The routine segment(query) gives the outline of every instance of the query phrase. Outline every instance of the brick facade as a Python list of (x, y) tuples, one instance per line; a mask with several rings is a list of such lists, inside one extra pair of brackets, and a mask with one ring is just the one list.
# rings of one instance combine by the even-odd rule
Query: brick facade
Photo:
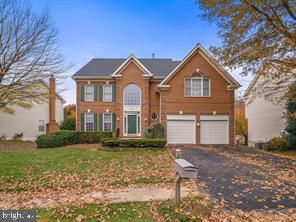
[[(80, 114), (89, 111), (99, 113), (108, 111), (116, 113), (116, 128), (119, 128), (120, 136), (123, 136), (123, 89), (129, 84), (133, 83), (139, 86), (141, 90), (141, 135), (143, 136), (144, 129), (148, 127), (152, 122), (161, 122), (166, 128), (166, 116), (169, 114), (177, 114), (181, 111), (185, 114), (195, 114), (198, 123), (200, 115), (205, 114), (213, 115), (214, 111), (217, 115), (222, 114), (229, 115), (229, 143), (234, 144), (234, 91), (227, 88), (229, 84), (216, 69), (211, 66), (197, 51), (185, 65), (166, 83), (170, 86), (168, 90), (158, 90), (157, 85), (162, 81), (158, 79), (146, 77), (144, 71), (132, 60), (120, 71), (121, 77), (102, 80), (93, 79), (81, 80), (76, 79), (77, 87), (77, 130), (80, 130)], [(90, 102), (83, 102), (80, 98), (80, 91), (81, 85), (90, 83), (95, 84), (100, 84), (111, 83), (116, 85), (116, 102), (104, 102), (100, 101)], [(209, 97), (184, 97), (184, 78), (190, 76), (198, 68), (204, 75), (204, 77), (209, 78), (211, 83)], [(196, 143), (200, 144), (200, 133), (199, 126), (197, 126), (196, 135)], [(151, 112), (156, 112), (159, 118), (155, 121), (151, 119)]]
[[(169, 114), (178, 114), (182, 110), (183, 114), (195, 114), (198, 123), (200, 115), (207, 114), (212, 115), (215, 110), (217, 115), (221, 114), (225, 114), (229, 115), (229, 143), (234, 144), (234, 90), (228, 90), (227, 87), (228, 83), (201, 55), (197, 52), (174, 76), (169, 82), (170, 88), (167, 90), (163, 90), (160, 92), (161, 100), (161, 123), (166, 127), (166, 116)], [(189, 77), (198, 68), (202, 74), (203, 73), (205, 78), (209, 78), (211, 83), (210, 89), (210, 97), (184, 97), (184, 78)], [(200, 131), (199, 126), (197, 126), (196, 133), (196, 143), (200, 144)]]

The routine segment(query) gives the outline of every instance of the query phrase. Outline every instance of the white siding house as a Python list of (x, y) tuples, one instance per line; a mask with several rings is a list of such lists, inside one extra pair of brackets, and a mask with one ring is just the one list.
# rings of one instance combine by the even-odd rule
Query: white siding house
[[(15, 112), (13, 115), (1, 112), (0, 113), (0, 137), (4, 136), (7, 139), (12, 139), (15, 134), (23, 133), (22, 140), (29, 140), (34, 141), (39, 134), (45, 134), (47, 129), (46, 124), (50, 123), (49, 118), (50, 118), (49, 111), (49, 103), (43, 102), (45, 103), (38, 104), (34, 103), (31, 109), (24, 109), (20, 107), (15, 107)], [(63, 105), (65, 102), (63, 98), (56, 93), (55, 106), (55, 119), (57, 123), (61, 122), (64, 117)], [(44, 89), (49, 91), (49, 87), (44, 83)]]
[(255, 146), (255, 143), (265, 142), (272, 138), (276, 136), (280, 136), (284, 130), (285, 126), (284, 107), (280, 105), (276, 105), (272, 103), (261, 97), (253, 99), (255, 100), (248, 104), (247, 103), (245, 108), (246, 116), (248, 120), (248, 146)]
[[(265, 84), (267, 84), (270, 86), (274, 86), (276, 82), (269, 81), (265, 81), (264, 77), (256, 75), (250, 85), (246, 91), (244, 95), (245, 107), (245, 114), (248, 121), (248, 146), (255, 146), (256, 143), (266, 142), (273, 137), (277, 136), (281, 136), (284, 131), (285, 127), (285, 106), (284, 108), (285, 102), (280, 100), (288, 89), (289, 83), (288, 81), (287, 84), (281, 84), (282, 88), (278, 93), (274, 92), (269, 92), (269, 90), (263, 90), (262, 93), (256, 93), (257, 90)], [(266, 87), (267, 89), (273, 87)]]

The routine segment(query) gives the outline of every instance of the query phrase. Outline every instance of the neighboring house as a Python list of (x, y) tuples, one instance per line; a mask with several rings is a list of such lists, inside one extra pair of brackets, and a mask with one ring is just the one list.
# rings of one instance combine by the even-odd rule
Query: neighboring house
[(58, 130), (58, 123), (63, 120), (63, 105), (65, 101), (60, 95), (55, 92), (55, 80), (52, 76), (49, 80), (49, 85), (43, 81), (40, 81), (39, 86), (40, 87), (36, 87), (36, 90), (44, 90), (49, 93), (49, 103), (41, 102), (40, 104), (34, 103), (31, 109), (26, 109), (19, 107), (15, 106), (15, 112), (13, 115), (1, 112), (0, 113), (0, 137), (4, 136), (7, 139), (13, 139), (15, 134), (23, 134), (21, 140), (29, 140), (34, 141), (38, 135), (45, 134), (46, 132), (50, 132)]
[(76, 81), (77, 97), (77, 118), (76, 129), (83, 131), (112, 131), (122, 137), (142, 137), (144, 131), (150, 124), (161, 123), (164, 127), (168, 144), (234, 144), (234, 91), (241, 85), (220, 66), (213, 59), (199, 43), (182, 61), (174, 61), (170, 59), (138, 59), (132, 53), (127, 59), (93, 59), (71, 77)]
[(259, 146), (263, 143), (276, 136), (281, 136), (284, 130), (286, 121), (284, 117), (285, 111), (284, 103), (282, 98), (287, 91), (289, 85), (289, 81), (285, 81), (285, 84), (281, 83), (280, 89), (272, 93), (273, 86), (276, 86), (278, 80), (272, 80), (268, 77), (257, 74), (252, 81), (243, 96), (245, 103), (245, 114), (248, 121), (248, 146)]
[[(234, 104), (235, 110), (235, 120), (238, 120), (238, 118), (242, 118), (246, 119), (245, 116), (245, 102), (243, 100), (239, 99), (240, 100), (235, 100), (235, 106)], [(236, 144), (244, 144), (246, 139), (245, 138), (241, 133), (243, 132), (236, 132)], [(241, 123), (242, 123), (241, 119), (240, 122)], [(237, 130), (240, 131), (242, 130)], [(236, 122), (235, 124), (237, 124)], [(235, 127), (237, 127), (236, 125)], [(247, 127), (246, 128), (247, 130)]]

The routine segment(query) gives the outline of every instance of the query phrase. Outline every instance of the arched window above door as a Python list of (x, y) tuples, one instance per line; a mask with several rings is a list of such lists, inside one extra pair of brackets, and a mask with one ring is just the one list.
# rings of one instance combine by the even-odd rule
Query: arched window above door
[(125, 87), (123, 92), (124, 104), (126, 106), (140, 106), (141, 104), (141, 91), (139, 87), (135, 84), (130, 84)]

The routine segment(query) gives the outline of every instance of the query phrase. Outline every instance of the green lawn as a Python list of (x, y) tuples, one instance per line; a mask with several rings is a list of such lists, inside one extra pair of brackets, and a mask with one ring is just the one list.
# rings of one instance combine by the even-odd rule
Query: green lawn
[(95, 150), (75, 148), (70, 148), (65, 148), (2, 150), (0, 158), (0, 191), (10, 192), (31, 190), (40, 191), (47, 189), (58, 190), (72, 188), (76, 189), (96, 186), (99, 187), (117, 187), (135, 184), (165, 184), (172, 183), (174, 178), (172, 162), (166, 149), (132, 149), (128, 148), (122, 149), (103, 149)]
[[(4, 192), (17, 192), (13, 195), (22, 195), (21, 191), (36, 191), (41, 194), (51, 192), (55, 190), (59, 192), (67, 191), (69, 189), (86, 189), (95, 190), (107, 188), (108, 189), (137, 185), (142, 186), (149, 184), (162, 185), (172, 185), (174, 182), (174, 173), (173, 162), (167, 150), (163, 149), (148, 148), (142, 149), (128, 148), (116, 149), (92, 149), (67, 147), (47, 149), (23, 148), (11, 149), (5, 147), (1, 150), (0, 163), (0, 195), (5, 195)], [(165, 201), (139, 202), (113, 203), (87, 204), (79, 201), (72, 206), (62, 206), (46, 209), (37, 209), (38, 222), (51, 221), (108, 221), (112, 222), (139, 221), (143, 222), (170, 221), (200, 221), (212, 212), (213, 205), (203, 201), (197, 197), (183, 199), (181, 208), (177, 209), (173, 200)]]
[(146, 202), (134, 202), (94, 205), (89, 205), (80, 207), (72, 206), (55, 209), (41, 209), (37, 211), (38, 217), (38, 221), (87, 221), (92, 222), (99, 221), (118, 222), (131, 221), (135, 222), (174, 221), (201, 221), (200, 217), (210, 216), (212, 205), (201, 205), (198, 198), (187, 198), (183, 203), (181, 208), (177, 210), (175, 203), (172, 201)]

